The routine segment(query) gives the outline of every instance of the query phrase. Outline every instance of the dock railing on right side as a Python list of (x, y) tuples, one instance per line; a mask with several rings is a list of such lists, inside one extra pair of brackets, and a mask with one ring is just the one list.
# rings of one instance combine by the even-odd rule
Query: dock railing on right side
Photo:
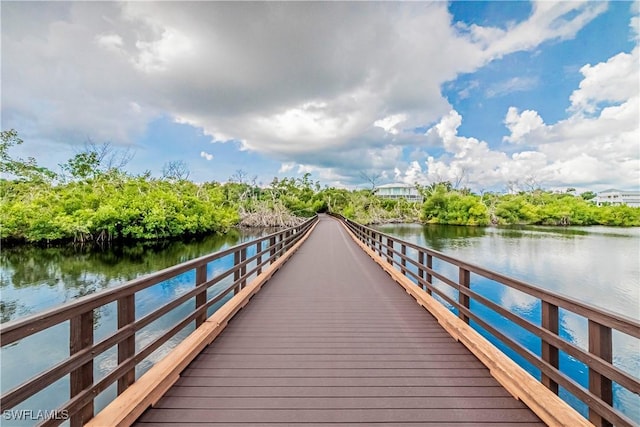
[[(597, 426), (631, 426), (637, 423), (613, 406), (613, 383), (637, 395), (640, 395), (640, 379), (613, 364), (613, 330), (631, 337), (640, 349), (640, 321), (604, 310), (463, 261), (431, 249), (424, 248), (354, 222), (336, 214), (331, 214), (343, 222), (363, 244), (429, 294), (435, 296), (449, 305), (462, 321), (468, 324), (472, 321), (539, 370), (541, 383), (557, 395), (561, 386), (588, 407), (589, 421)], [(473, 290), (474, 281), (487, 279), (528, 295), (540, 301), (541, 311), (541, 322), (537, 324), (516, 313), (508, 310)], [(527, 348), (487, 321), (477, 310), (480, 306), (491, 311), (534, 335), (540, 339), (541, 345), (539, 354)], [(588, 321), (588, 344), (586, 350), (559, 335), (560, 318), (559, 313), (561, 309), (584, 318)], [(588, 389), (560, 369), (560, 351), (588, 366)], [(457, 269), (457, 280), (448, 277), (440, 270), (434, 269), (434, 260)], [(445, 285), (454, 291), (445, 292)]]

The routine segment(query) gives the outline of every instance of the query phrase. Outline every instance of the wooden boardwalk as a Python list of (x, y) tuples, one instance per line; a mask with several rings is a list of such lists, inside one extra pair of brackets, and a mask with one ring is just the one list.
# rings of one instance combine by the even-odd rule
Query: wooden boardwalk
[(337, 221), (321, 215), (320, 222), (306, 243), (231, 322), (219, 337), (196, 358), (162, 399), (140, 417), (136, 425), (147, 427), (173, 424), (182, 426), (225, 425), (360, 425), (393, 426), (415, 425), (459, 426), (496, 425), (530, 426), (543, 424), (536, 415), (499, 385), (486, 368), (462, 345), (449, 336), (431, 315), (421, 307), (356, 245)]

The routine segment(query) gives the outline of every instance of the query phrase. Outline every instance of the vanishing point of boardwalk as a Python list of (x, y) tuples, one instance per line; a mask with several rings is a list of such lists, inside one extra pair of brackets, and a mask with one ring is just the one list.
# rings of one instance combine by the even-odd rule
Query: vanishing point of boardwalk
[(421, 307), (355, 244), (338, 221), (321, 216), (319, 224), (306, 242), (242, 311), (237, 314), (218, 338), (195, 359), (161, 400), (141, 416), (137, 424), (146, 427), (173, 424), (183, 426), (200, 425), (353, 425), (481, 425), (524, 426), (543, 425), (536, 415), (502, 388), (480, 361), (445, 331), (430, 314)]

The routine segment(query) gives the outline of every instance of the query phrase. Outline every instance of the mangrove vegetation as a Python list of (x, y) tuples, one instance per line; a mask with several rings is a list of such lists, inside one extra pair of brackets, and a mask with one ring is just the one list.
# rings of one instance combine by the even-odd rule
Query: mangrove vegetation
[(596, 196), (592, 191), (578, 195), (573, 192), (557, 193), (539, 189), (511, 194), (486, 193), (476, 194), (465, 188), (455, 188), (450, 182), (441, 182), (418, 188), (424, 199), (418, 203), (400, 199), (391, 200), (378, 197), (373, 190), (351, 190), (322, 186), (307, 174), (300, 178), (275, 178), (268, 186), (258, 186), (241, 171), (226, 183), (211, 182), (197, 183), (188, 180), (188, 170), (183, 162), (173, 162), (164, 166), (162, 178), (152, 177), (150, 173), (135, 175), (126, 172), (125, 166), (129, 158), (128, 153), (119, 153), (107, 144), (99, 146), (91, 144), (59, 167), (61, 171), (55, 172), (39, 165), (34, 158), (13, 158), (9, 152), (12, 147), (23, 143), (15, 130), (2, 131), (0, 145), (0, 198), (0, 237), (6, 242), (47, 242), (68, 240), (83, 241), (142, 240), (225, 232), (235, 226), (289, 226), (319, 212), (336, 212), (361, 223), (414, 222), (478, 226), (515, 224), (640, 226), (640, 209), (626, 206), (597, 206), (589, 200)]

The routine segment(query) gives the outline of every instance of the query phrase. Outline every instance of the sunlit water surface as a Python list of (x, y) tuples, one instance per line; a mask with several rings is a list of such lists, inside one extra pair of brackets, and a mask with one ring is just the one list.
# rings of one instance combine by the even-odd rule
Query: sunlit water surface
[[(640, 318), (640, 228), (580, 227), (564, 228), (542, 227), (489, 228), (402, 224), (379, 226), (380, 230), (411, 242), (440, 251), (466, 261), (635, 319)], [(234, 230), (227, 234), (189, 240), (99, 247), (70, 245), (45, 248), (26, 246), (2, 249), (0, 253), (0, 314), (3, 322), (28, 315), (191, 259), (267, 234), (274, 230), (251, 232)], [(68, 324), (62, 324), (5, 348), (1, 352), (1, 388), (4, 392), (68, 356)], [(540, 303), (531, 297), (472, 275), (472, 286), (488, 298), (508, 309), (536, 322), (540, 321)], [(149, 312), (160, 303), (168, 301), (193, 287), (195, 272), (189, 272), (138, 293), (136, 300), (137, 318)], [(640, 348), (637, 341), (614, 333), (614, 364), (636, 376), (640, 376)], [(25, 401), (19, 408), (31, 409), (55, 408), (69, 397), (68, 378), (64, 377), (45, 391)], [(183, 317), (193, 308), (187, 304), (175, 310), (165, 320), (155, 322), (136, 335), (136, 346), (140, 348), (169, 328), (171, 322)], [(587, 321), (560, 310), (562, 334), (585, 349), (587, 344)], [(538, 353), (541, 341), (522, 329), (510, 326), (481, 307), (475, 307), (492, 325), (500, 325), (512, 338)], [(114, 331), (116, 323), (116, 306), (112, 303), (97, 312), (94, 335), (96, 340)], [(615, 405), (640, 424), (640, 399), (614, 385)], [(563, 354), (560, 368), (583, 383), (587, 384), (587, 368), (581, 363)], [(117, 364), (115, 348), (96, 358), (93, 375), (100, 379)], [(168, 344), (156, 352), (137, 369), (137, 377), (192, 330), (187, 328)], [(96, 410), (100, 409), (116, 395), (114, 385), (97, 397)], [(209, 264), (208, 277), (232, 265), (232, 258)], [(489, 338), (533, 374), (539, 376), (536, 370), (493, 338)], [(587, 409), (562, 389), (560, 395), (585, 414)], [(458, 271), (445, 272), (455, 279)]]
[[(3, 247), (0, 253), (0, 315), (3, 322), (34, 314), (98, 291), (123, 284), (127, 281), (268, 234), (276, 230), (234, 230), (226, 234), (184, 240), (104, 245), (66, 245), (50, 247), (27, 246)], [(69, 356), (69, 324), (65, 322), (3, 348), (0, 352), (0, 389), (5, 392)], [(195, 281), (195, 271), (190, 271), (136, 293), (136, 318), (140, 318), (156, 308), (193, 288)], [(43, 391), (24, 401), (15, 410), (53, 410), (69, 399), (69, 380), (67, 375)], [(136, 348), (141, 348), (153, 341), (193, 310), (193, 302), (187, 302), (136, 333)], [(117, 330), (117, 309), (115, 302), (96, 310), (94, 317), (94, 341), (100, 340)], [(136, 370), (137, 378), (192, 331), (194, 327), (187, 327), (141, 363)], [(114, 347), (94, 359), (94, 380), (99, 380), (117, 366), (117, 349)], [(233, 265), (232, 255), (208, 264), (207, 272), (209, 278)], [(96, 397), (95, 410), (99, 410), (115, 397), (116, 389), (114, 384)], [(34, 421), (4, 420), (1, 425), (31, 426)], [(229, 284), (231, 276), (208, 290), (210, 296)], [(248, 252), (249, 257), (256, 251), (253, 246)], [(210, 309), (210, 313), (230, 297)]]
[[(586, 227), (554, 227), (532, 226), (510, 227), (465, 227), (436, 225), (390, 224), (374, 227), (381, 231), (418, 245), (436, 250), (468, 262), (595, 306), (636, 319), (640, 319), (640, 228)], [(474, 290), (511, 311), (539, 324), (541, 308), (538, 300), (523, 293), (472, 274), (471, 281)], [(640, 377), (640, 343), (635, 339), (614, 331), (613, 338), (614, 364), (636, 377)], [(528, 332), (514, 325), (479, 304), (471, 307), (493, 326), (498, 326), (510, 337), (540, 355), (540, 340)], [(587, 320), (560, 309), (560, 334), (584, 349), (588, 346)], [(614, 405), (640, 425), (640, 398), (614, 384)], [(560, 369), (588, 388), (588, 370), (584, 364), (561, 352)], [(538, 370), (476, 325), (480, 332), (539, 379)], [(559, 394), (582, 413), (587, 414), (587, 408), (562, 388)], [(448, 277), (457, 280), (457, 270), (434, 260), (434, 268), (442, 268)], [(439, 287), (454, 296), (455, 292), (443, 285)]]

